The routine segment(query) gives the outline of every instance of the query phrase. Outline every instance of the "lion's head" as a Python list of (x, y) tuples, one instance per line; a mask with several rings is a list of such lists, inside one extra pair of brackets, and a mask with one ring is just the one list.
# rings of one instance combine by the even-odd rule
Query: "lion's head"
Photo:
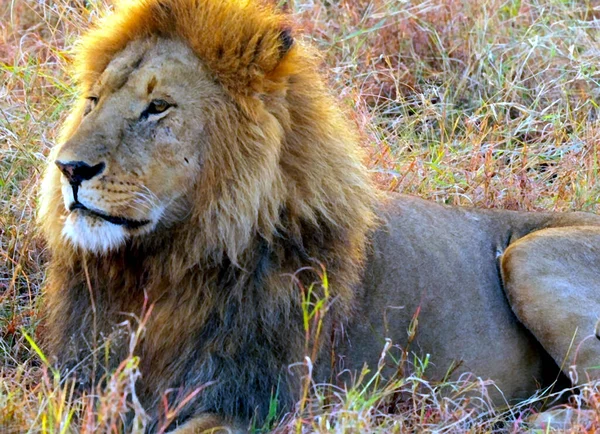
[(160, 234), (192, 244), (200, 256), (222, 257), (224, 253), (234, 262), (257, 234), (268, 240), (281, 229), (283, 215), (286, 219), (286, 232), (300, 231), (300, 221), (311, 223), (328, 222), (343, 232), (363, 233), (347, 241), (360, 244), (371, 219), (370, 202), (371, 188), (361, 163), (353, 131), (334, 106), (318, 76), (315, 58), (301, 42), (293, 41), (291, 27), (285, 16), (258, 2), (223, 1), (150, 0), (121, 5), (82, 40), (75, 61), (82, 96), (64, 128), (61, 143), (53, 150), (43, 186), (40, 217), (53, 251), (64, 249), (104, 254)]

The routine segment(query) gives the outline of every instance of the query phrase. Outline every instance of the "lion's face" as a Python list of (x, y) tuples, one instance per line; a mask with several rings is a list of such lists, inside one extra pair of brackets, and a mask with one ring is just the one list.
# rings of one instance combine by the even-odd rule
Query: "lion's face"
[(221, 98), (219, 86), (211, 79), (201, 63), (183, 43), (161, 39), (152, 41), (135, 41), (113, 59), (89, 92), (76, 115), (75, 126), (65, 142), (54, 150), (53, 155), (55, 176), (49, 177), (60, 184), (66, 214), (62, 234), (74, 244), (88, 251), (101, 252), (118, 247), (131, 237), (148, 233), (160, 225), (165, 225), (186, 216), (186, 194), (193, 186), (201, 169), (206, 146), (203, 134), (206, 119), (210, 114), (210, 105), (214, 98)]

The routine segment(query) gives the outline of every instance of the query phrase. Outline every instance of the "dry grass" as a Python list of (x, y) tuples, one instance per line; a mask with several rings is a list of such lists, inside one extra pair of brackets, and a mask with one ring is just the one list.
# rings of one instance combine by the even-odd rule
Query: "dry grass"
[[(291, 6), (308, 35), (323, 51), (332, 86), (364, 132), (370, 165), (382, 188), (415, 194), (446, 203), (515, 209), (584, 210), (598, 213), (600, 140), (599, 101), (600, 5), (596, 0), (298, 0)], [(73, 384), (49, 367), (34, 342), (44, 332), (39, 326), (39, 293), (43, 281), (44, 247), (34, 228), (36, 184), (58, 126), (75, 95), (65, 72), (69, 62), (68, 50), (105, 0), (0, 0), (0, 432), (121, 432), (120, 413), (132, 410), (142, 426), (145, 412), (135, 404), (136, 357), (126, 359), (104, 388), (93, 391), (97, 399), (73, 396)], [(459, 382), (434, 384), (426, 381), (426, 360), (409, 361), (414, 374), (374, 387), (360, 376), (351, 390), (338, 390), (308, 383), (297, 413), (275, 423), (280, 431), (299, 432), (519, 432), (535, 398), (519, 407), (492, 409), (485, 397), (485, 387), (479, 379), (463, 378)], [(573, 406), (600, 409), (600, 394), (592, 385), (571, 401)], [(600, 429), (598, 411), (591, 420), (573, 428), (574, 433)]]

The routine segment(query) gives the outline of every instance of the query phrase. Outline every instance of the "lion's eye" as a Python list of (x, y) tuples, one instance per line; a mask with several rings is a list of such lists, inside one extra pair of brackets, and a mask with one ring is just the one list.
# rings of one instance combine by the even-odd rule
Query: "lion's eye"
[(173, 105), (164, 100), (160, 99), (156, 99), (151, 101), (147, 108), (143, 111), (140, 117), (142, 119), (144, 119), (151, 115), (159, 114), (164, 112)]

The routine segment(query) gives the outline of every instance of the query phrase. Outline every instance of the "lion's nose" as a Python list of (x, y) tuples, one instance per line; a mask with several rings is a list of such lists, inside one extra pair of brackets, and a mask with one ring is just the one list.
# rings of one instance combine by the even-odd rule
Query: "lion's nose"
[(56, 159), (55, 163), (68, 180), (70, 184), (80, 184), (82, 181), (89, 180), (98, 175), (104, 170), (105, 164), (102, 162), (92, 166), (82, 161), (75, 161), (63, 162)]

